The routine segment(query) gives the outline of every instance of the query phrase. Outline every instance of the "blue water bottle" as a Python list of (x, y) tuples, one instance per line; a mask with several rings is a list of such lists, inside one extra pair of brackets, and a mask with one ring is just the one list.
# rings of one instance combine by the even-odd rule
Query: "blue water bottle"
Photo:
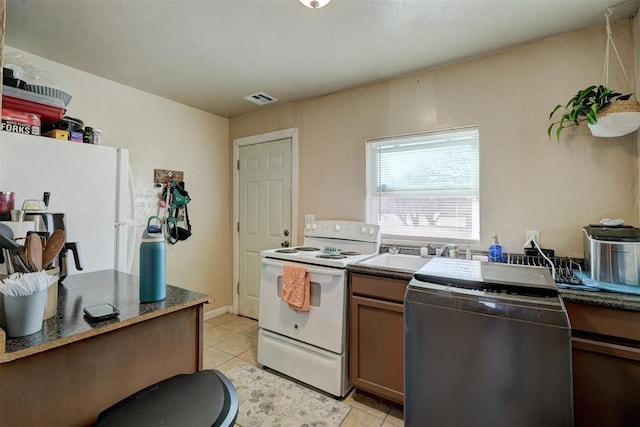
[[(160, 218), (156, 216), (151, 216), (148, 220), (147, 226), (143, 233), (140, 248), (139, 295), (140, 293), (140, 302), (144, 303), (160, 301), (165, 299), (166, 295), (166, 248), (165, 237), (163, 233), (162, 222)], [(158, 223), (156, 226), (150, 223), (155, 219)]]

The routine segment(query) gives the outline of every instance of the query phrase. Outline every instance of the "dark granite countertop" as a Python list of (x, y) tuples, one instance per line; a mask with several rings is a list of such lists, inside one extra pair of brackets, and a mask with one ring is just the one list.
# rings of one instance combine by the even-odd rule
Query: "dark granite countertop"
[(601, 290), (599, 291), (586, 291), (563, 289), (559, 289), (561, 295), (564, 301), (605, 307), (635, 311), (640, 311), (640, 296), (638, 295), (627, 294), (611, 292)]
[[(587, 291), (563, 289), (559, 289), (560, 294), (565, 302), (572, 302), (605, 307), (635, 311), (640, 311), (640, 295), (636, 295), (617, 293), (605, 291)], [(408, 271), (394, 270), (386, 268), (379, 268), (371, 266), (354, 264), (348, 265), (347, 270), (351, 272), (404, 280), (410, 281), (414, 274)]]
[[(5, 338), (5, 332), (0, 328), (0, 363), (7, 362), (121, 328), (172, 312), (200, 304), (211, 303), (212, 299), (207, 295), (173, 286), (167, 285), (166, 299), (159, 302), (139, 303), (139, 286), (138, 277), (113, 270), (100, 271), (69, 276), (58, 286), (58, 297), (57, 314), (44, 322), (42, 330), (34, 334), (23, 337)], [(120, 314), (118, 318), (96, 323), (88, 323), (84, 317), (83, 308), (108, 302), (118, 308)]]

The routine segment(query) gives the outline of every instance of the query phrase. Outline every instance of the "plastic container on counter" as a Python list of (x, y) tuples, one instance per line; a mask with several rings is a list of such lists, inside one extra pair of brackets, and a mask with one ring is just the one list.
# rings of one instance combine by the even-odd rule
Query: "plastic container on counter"
[(498, 236), (493, 234), (492, 239), (492, 243), (488, 251), (488, 262), (502, 262), (503, 251), (501, 246), (498, 241)]
[(61, 100), (36, 93), (3, 85), (2, 94), (2, 107), (13, 110), (32, 113), (40, 116), (41, 123), (54, 123), (60, 121), (63, 117), (66, 111), (66, 105)]
[(94, 135), (93, 128), (88, 126), (84, 129), (83, 143), (88, 144), (93, 144), (94, 142)]
[(93, 131), (93, 144), (97, 145), (101, 145), (102, 143), (103, 137), (102, 130), (98, 128), (94, 128)]
[(14, 208), (15, 200), (15, 192), (0, 192), (0, 213), (7, 213), (11, 212)]

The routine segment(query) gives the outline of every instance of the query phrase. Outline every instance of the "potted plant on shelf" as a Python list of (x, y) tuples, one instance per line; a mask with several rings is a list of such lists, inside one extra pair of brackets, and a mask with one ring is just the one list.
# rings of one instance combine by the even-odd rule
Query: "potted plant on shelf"
[(621, 136), (634, 131), (640, 127), (640, 104), (636, 101), (630, 101), (632, 94), (622, 94), (614, 91), (602, 85), (597, 86), (593, 85), (581, 90), (564, 105), (560, 104), (553, 109), (549, 116), (550, 121), (558, 110), (563, 111), (559, 121), (552, 122), (547, 131), (550, 138), (554, 127), (557, 126), (555, 133), (558, 140), (564, 128), (579, 125), (582, 121), (587, 121), (593, 136)]

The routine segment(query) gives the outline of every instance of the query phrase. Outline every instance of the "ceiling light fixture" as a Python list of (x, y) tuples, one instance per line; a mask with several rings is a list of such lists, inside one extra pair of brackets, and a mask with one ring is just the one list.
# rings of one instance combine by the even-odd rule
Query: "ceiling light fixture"
[(310, 8), (314, 9), (318, 9), (324, 6), (330, 2), (332, 0), (300, 0), (301, 3)]

